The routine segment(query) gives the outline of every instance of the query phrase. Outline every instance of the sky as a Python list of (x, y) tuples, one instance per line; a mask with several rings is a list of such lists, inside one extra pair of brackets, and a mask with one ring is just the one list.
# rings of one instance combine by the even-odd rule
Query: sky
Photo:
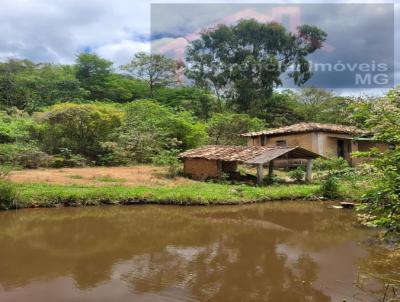
[[(210, 1), (204, 0), (190, 1), (108, 0), (1, 0), (2, 6), (0, 13), (0, 60), (4, 61), (8, 58), (27, 58), (37, 62), (72, 63), (79, 52), (93, 52), (107, 59), (114, 61), (116, 66), (129, 62), (137, 51), (150, 51), (151, 46), (168, 46), (173, 38), (184, 44), (194, 37), (199, 29), (237, 17), (238, 11), (244, 12), (244, 17), (254, 17), (254, 11), (259, 13), (260, 20), (269, 15), (268, 6), (255, 6), (254, 3), (271, 3), (271, 1)], [(331, 38), (320, 53), (313, 60), (334, 63), (339, 59), (352, 63), (357, 62), (370, 62), (375, 59), (379, 61), (386, 59), (390, 65), (397, 64), (395, 68), (396, 77), (390, 81), (391, 85), (400, 83), (400, 70), (398, 53), (400, 53), (400, 25), (399, 18), (395, 17), (395, 24), (390, 30), (390, 11), (379, 12), (369, 7), (360, 11), (361, 6), (350, 9), (346, 6), (326, 4), (305, 9), (303, 4), (317, 3), (322, 1), (288, 1), (273, 1), (273, 3), (290, 4), (301, 9), (302, 22), (311, 23), (323, 27)], [(349, 94), (354, 87), (339, 82), (343, 76), (326, 76), (321, 78), (315, 77), (315, 85), (328, 88), (333, 88), (339, 91), (341, 87)], [(400, 16), (400, 1), (356, 1), (336, 0), (329, 3), (394, 3), (395, 16)], [(362, 24), (361, 29), (347, 30), (343, 24)], [(214, 9), (214, 5), (204, 5), (204, 3), (226, 3), (223, 9)], [(381, 89), (372, 85), (368, 92)], [(361, 58), (354, 59), (354, 54), (363, 54)], [(397, 47), (394, 51), (389, 51), (390, 45)], [(354, 91), (364, 91), (364, 87)], [(231, 4), (241, 3), (241, 6)]]

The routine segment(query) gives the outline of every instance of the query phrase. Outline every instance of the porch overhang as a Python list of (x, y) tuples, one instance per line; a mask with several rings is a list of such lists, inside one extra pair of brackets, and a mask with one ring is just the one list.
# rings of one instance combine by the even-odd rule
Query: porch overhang
[(186, 159), (202, 159), (242, 163), (257, 166), (257, 180), (259, 184), (262, 184), (264, 175), (263, 172), (264, 165), (269, 164), (269, 176), (272, 177), (273, 165), (273, 161), (280, 158), (289, 159), (307, 159), (307, 170), (306, 179), (311, 181), (312, 165), (312, 160), (323, 156), (300, 147), (277, 147), (255, 146), (231, 146), (213, 145), (211, 146), (206, 146), (195, 149), (189, 150), (180, 154), (180, 157)]

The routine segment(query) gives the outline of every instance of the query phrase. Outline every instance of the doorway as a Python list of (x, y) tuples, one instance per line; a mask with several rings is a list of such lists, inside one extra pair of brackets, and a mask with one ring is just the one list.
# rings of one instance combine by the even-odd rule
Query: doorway
[(337, 156), (340, 157), (345, 158), (345, 147), (344, 140), (337, 140)]

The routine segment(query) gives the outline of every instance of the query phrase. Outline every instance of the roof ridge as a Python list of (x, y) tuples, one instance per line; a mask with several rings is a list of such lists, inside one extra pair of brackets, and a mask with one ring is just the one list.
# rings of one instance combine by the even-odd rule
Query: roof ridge
[(248, 137), (263, 135), (285, 134), (290, 133), (299, 133), (306, 132), (321, 131), (337, 133), (349, 134), (354, 135), (364, 131), (354, 126), (345, 125), (339, 124), (327, 123), (305, 122), (301, 122), (290, 125), (283, 126), (271, 129), (267, 129), (265, 130), (246, 133), (241, 134), (241, 136)]

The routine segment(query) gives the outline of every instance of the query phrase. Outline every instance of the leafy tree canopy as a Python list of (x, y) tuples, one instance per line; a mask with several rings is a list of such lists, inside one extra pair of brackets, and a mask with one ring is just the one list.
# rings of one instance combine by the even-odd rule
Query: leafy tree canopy
[(38, 134), (38, 138), (41, 143), (43, 149), (50, 154), (58, 154), (62, 148), (66, 148), (70, 150), (75, 154), (79, 154), (95, 160), (102, 152), (101, 143), (109, 140), (113, 134), (113, 131), (120, 126), (122, 116), (122, 112), (110, 105), (97, 103), (87, 104), (66, 103), (54, 105), (47, 112), (36, 115), (35, 118), (40, 125), (37, 130)]
[(6, 62), (0, 64), (0, 106), (7, 107), (15, 107), (32, 112), (41, 107), (51, 105), (56, 102), (71, 101), (79, 101), (88, 96), (88, 92), (81, 88), (80, 83), (75, 77), (74, 71), (72, 67), (67, 65), (41, 64), (36, 64), (28, 60), (17, 60), (11, 59)]
[(107, 95), (104, 89), (104, 83), (108, 83), (110, 77), (112, 72), (112, 67), (113, 63), (100, 57), (95, 54), (87, 53), (82, 53), (77, 56), (76, 61), (76, 77), (80, 82), (83, 88), (90, 92), (89, 98), (93, 100), (99, 100), (106, 99)]
[[(274, 88), (282, 84), (280, 77), (281, 73), (286, 73), (299, 85), (303, 84), (311, 77), (310, 66), (306, 56), (321, 48), (327, 34), (317, 27), (306, 25), (299, 26), (297, 33), (290, 33), (281, 25), (275, 22), (266, 24), (251, 20), (243, 20), (232, 26), (220, 25), (215, 28), (203, 31), (200, 38), (190, 43), (187, 49), (186, 58), (188, 67), (186, 75), (199, 86), (213, 90), (219, 98), (228, 98), (236, 110), (245, 111), (251, 107), (255, 100), (271, 97)], [(293, 70), (288, 69), (293, 65)]]
[(184, 110), (192, 112), (195, 116), (202, 120), (208, 120), (214, 112), (219, 111), (218, 103), (214, 95), (208, 91), (194, 87), (181, 86), (172, 88), (166, 87), (158, 89), (155, 94), (155, 99), (161, 103), (166, 105), (177, 110)]
[(154, 98), (154, 92), (156, 88), (168, 86), (178, 82), (178, 71), (183, 67), (183, 63), (159, 54), (149, 54), (144, 52), (135, 53), (134, 59), (128, 64), (120, 67), (134, 78), (141, 80), (147, 83), (149, 88), (149, 96)]
[(31, 130), (34, 124), (32, 120), (29, 115), (23, 112), (18, 110), (13, 110), (15, 111), (9, 114), (5, 112), (0, 112), (0, 144), (13, 143), (26, 143), (30, 141)]
[(256, 118), (251, 117), (246, 114), (226, 113), (215, 113), (212, 117), (207, 124), (207, 131), (209, 135), (209, 144), (236, 145), (242, 145), (246, 143), (246, 139), (240, 136), (240, 134), (248, 132), (260, 130), (264, 129), (264, 123), (260, 120)]
[(185, 111), (174, 112), (173, 110), (160, 104), (153, 100), (140, 100), (127, 105), (124, 120), (120, 132), (120, 143), (127, 149), (131, 151), (133, 159), (139, 162), (148, 162), (163, 149), (175, 149), (182, 150), (195, 147), (203, 143), (206, 136), (204, 125), (196, 121), (190, 113)]

